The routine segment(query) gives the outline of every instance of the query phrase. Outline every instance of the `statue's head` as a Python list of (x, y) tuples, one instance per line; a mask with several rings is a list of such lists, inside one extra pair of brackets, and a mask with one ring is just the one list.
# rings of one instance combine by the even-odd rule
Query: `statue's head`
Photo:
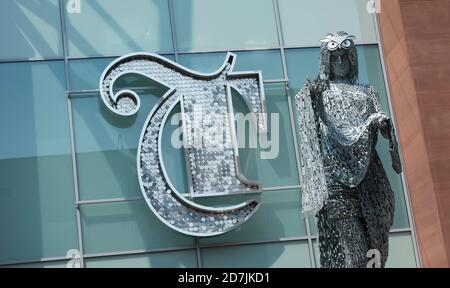
[(320, 67), (319, 75), (321, 79), (333, 81), (339, 79), (346, 80), (354, 85), (358, 80), (358, 63), (356, 47), (354, 41), (355, 37), (345, 32), (342, 31), (338, 32), (330, 33), (321, 40), (322, 44), (321, 46)]

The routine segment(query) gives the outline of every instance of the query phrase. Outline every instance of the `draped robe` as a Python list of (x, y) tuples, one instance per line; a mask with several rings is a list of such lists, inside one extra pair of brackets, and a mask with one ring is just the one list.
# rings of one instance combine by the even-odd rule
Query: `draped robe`
[[(327, 267), (353, 267), (363, 266), (367, 261), (365, 249), (377, 249), (380, 253), (383, 267), (388, 257), (389, 230), (393, 222), (394, 210), (394, 195), (385, 171), (375, 149), (381, 122), (386, 121), (390, 122), (390, 118), (381, 110), (376, 92), (373, 87), (368, 86), (331, 82), (329, 88), (320, 95), (313, 95), (306, 86), (296, 95), (296, 103), (300, 133), (300, 148), (302, 199), (302, 206), (304, 215), (317, 215), (319, 219), (319, 242), (321, 253), (321, 263)], [(399, 158), (395, 156), (398, 148), (393, 128), (383, 134), (390, 140), (391, 154), (393, 161), (399, 161)], [(360, 255), (348, 255), (350, 251)]]

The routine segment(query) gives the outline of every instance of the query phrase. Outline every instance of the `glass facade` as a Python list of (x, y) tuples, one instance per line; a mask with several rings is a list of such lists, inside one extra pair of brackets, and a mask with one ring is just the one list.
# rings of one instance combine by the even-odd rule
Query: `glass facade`
[[(315, 220), (302, 218), (300, 211), (296, 115), (292, 109), (293, 97), (308, 76), (313, 78), (318, 71), (319, 39), (327, 32), (344, 29), (357, 36), (360, 59), (360, 82), (373, 84), (379, 92), (384, 110), (389, 112), (389, 103), (380, 54), (376, 27), (364, 0), (300, 0), (134, 0), (130, 1), (108, 0), (4, 0), (0, 5), (0, 37), (4, 40), (0, 48), (0, 93), (3, 103), (0, 107), (0, 132), (3, 138), (0, 142), (0, 265), (18, 267), (65, 267), (68, 250), (80, 250), (84, 267), (319, 267), (317, 248), (317, 232)], [(250, 198), (259, 198), (263, 205), (256, 215), (238, 229), (218, 237), (199, 239), (182, 235), (165, 226), (152, 213), (141, 196), (136, 170), (136, 152), (140, 131), (149, 112), (165, 91), (163, 87), (137, 77), (124, 79), (121, 85), (139, 90), (142, 103), (138, 115), (130, 120), (111, 116), (99, 100), (98, 83), (102, 71), (116, 56), (139, 51), (159, 53), (192, 69), (203, 72), (213, 72), (222, 64), (227, 51), (238, 54), (236, 71), (261, 70), (264, 78), (268, 113), (279, 113), (280, 155), (273, 160), (263, 160), (243, 151), (241, 163), (245, 175), (262, 183), (264, 192), (259, 195), (241, 195), (195, 199), (200, 203), (219, 206), (238, 203)], [(403, 181), (391, 168), (386, 142), (380, 141), (378, 148), (396, 194), (395, 223), (391, 234), (389, 267), (417, 267), (416, 250)], [(170, 146), (170, 127), (163, 140), (164, 161), (170, 178), (179, 191), (187, 191), (183, 152)], [(323, 10), (324, 5), (331, 5), (332, 9)]]

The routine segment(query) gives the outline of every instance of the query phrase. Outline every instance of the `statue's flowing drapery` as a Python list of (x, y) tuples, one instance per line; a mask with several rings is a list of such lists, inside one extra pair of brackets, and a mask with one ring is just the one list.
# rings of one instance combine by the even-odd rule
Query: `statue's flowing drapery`
[[(360, 247), (349, 247), (353, 249), (378, 249), (381, 253), (383, 266), (388, 256), (388, 233), (393, 221), (394, 207), (394, 197), (388, 179), (375, 148), (381, 123), (385, 121), (390, 122), (389, 117), (381, 111), (376, 92), (372, 87), (368, 86), (340, 83), (331, 83), (329, 88), (320, 95), (312, 95), (307, 85), (302, 89), (296, 97), (300, 136), (302, 203), (304, 215), (317, 215), (328, 221), (319, 223), (319, 231), (322, 243), (320, 245), (335, 245), (331, 242), (344, 239), (342, 243), (334, 243), (343, 249), (356, 241)], [(395, 136), (391, 124), (389, 131), (384, 133), (391, 143), (391, 147), (396, 148)], [(361, 261), (350, 265), (362, 265), (362, 255), (359, 260), (348, 259), (348, 261)], [(350, 225), (347, 221), (353, 217), (359, 222)], [(321, 257), (351, 257), (340, 255), (321, 255)], [(337, 233), (343, 235), (326, 235), (326, 233)], [(327, 251), (321, 248), (321, 254)], [(326, 223), (330, 227), (323, 227)], [(352, 236), (352, 229), (356, 230)], [(347, 228), (347, 224), (353, 228)]]

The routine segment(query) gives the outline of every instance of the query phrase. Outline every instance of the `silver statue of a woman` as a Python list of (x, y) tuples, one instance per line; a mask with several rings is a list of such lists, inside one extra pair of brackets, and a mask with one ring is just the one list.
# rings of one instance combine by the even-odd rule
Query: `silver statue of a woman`
[(375, 148), (379, 131), (384, 138), (389, 140), (393, 169), (398, 173), (402, 172), (396, 139), (391, 119), (381, 109), (376, 91), (372, 86), (358, 84), (358, 63), (357, 52), (354, 42), (354, 37), (344, 32), (334, 32), (322, 39), (319, 76), (313, 82), (308, 79), (305, 86), (296, 97), (296, 103), (299, 121), (302, 186), (302, 206), (304, 214), (317, 216), (319, 235), (320, 262), (322, 267), (366, 267), (368, 261), (367, 254), (369, 250), (376, 249), (381, 253), (381, 267), (385, 265), (388, 255), (389, 230), (393, 222), (394, 210), (394, 196), (385, 171)]

